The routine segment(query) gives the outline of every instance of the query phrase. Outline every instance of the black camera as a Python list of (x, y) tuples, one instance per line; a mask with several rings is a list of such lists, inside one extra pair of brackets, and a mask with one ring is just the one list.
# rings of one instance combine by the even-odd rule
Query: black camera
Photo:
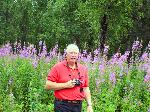
[(81, 85), (81, 81), (79, 79), (75, 79), (75, 86), (80, 86)]

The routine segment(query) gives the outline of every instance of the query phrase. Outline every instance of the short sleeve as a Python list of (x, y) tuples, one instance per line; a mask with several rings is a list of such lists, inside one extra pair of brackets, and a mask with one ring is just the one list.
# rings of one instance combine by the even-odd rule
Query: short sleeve
[(55, 66), (53, 67), (52, 67), (48, 74), (47, 79), (48, 80), (53, 82), (57, 82), (58, 78), (58, 72)]

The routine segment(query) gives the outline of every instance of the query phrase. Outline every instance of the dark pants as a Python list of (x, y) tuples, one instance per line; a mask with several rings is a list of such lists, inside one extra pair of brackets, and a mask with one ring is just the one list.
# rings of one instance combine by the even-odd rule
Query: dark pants
[(74, 103), (66, 102), (55, 100), (54, 103), (54, 111), (57, 112), (81, 112), (82, 106), (82, 102), (80, 103)]

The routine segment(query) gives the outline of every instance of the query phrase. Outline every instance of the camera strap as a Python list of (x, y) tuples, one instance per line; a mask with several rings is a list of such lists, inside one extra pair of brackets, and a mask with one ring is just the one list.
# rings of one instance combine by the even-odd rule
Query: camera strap
[[(72, 76), (74, 76), (73, 71), (69, 70), (71, 69), (73, 69), (69, 67), (68, 62), (67, 63), (67, 67), (68, 71), (72, 74), (69, 74), (69, 76), (72, 80), (73, 79)], [(81, 80), (80, 72), (78, 68), (77, 63), (74, 64), (76, 64), (76, 68), (78, 72), (77, 75), (78, 75), (78, 79)], [(80, 86), (80, 92), (83, 92), (83, 87)]]
[[(75, 75), (76, 70), (75, 72), (74, 69), (70, 68), (68, 64), (68, 61), (67, 63), (67, 68), (70, 74), (69, 75), (70, 78), (73, 79)], [(76, 69), (78, 73), (77, 72), (78, 78), (79, 79), (81, 79), (80, 74), (80, 72), (78, 68), (77, 63), (75, 63), (76, 65)], [(73, 77), (72, 78), (72, 76), (73, 76)]]

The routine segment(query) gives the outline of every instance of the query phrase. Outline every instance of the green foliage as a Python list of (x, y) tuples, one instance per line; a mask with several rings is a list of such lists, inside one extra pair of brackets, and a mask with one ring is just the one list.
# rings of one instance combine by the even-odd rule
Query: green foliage
[[(48, 91), (44, 89), (46, 79), (49, 69), (56, 63), (56, 59), (52, 59), (49, 63), (45, 63), (43, 59), (39, 60), (38, 65), (35, 69), (32, 64), (30, 59), (26, 59), (17, 57), (18, 58), (10, 57), (4, 57), (0, 59), (0, 110), (4, 112), (22, 112), (20, 111), (29, 112), (51, 112), (53, 109), (53, 99), (54, 101), (53, 91)], [(136, 112), (141, 112), (141, 111), (145, 112), (149, 109), (150, 95), (147, 84), (142, 80), (144, 80), (145, 72), (141, 71), (137, 66), (131, 66), (128, 68), (128, 72), (122, 70), (121, 66), (116, 65), (112, 67), (111, 65), (107, 65), (104, 74), (100, 73), (96, 62), (95, 64), (85, 63), (90, 67), (89, 72), (90, 83), (90, 87), (92, 95), (93, 108), (96, 112), (100, 110), (106, 112), (122, 111), (127, 112), (131, 111)], [(116, 75), (116, 83), (113, 84), (110, 80), (110, 75), (113, 71)], [(86, 112), (86, 103), (87, 102), (83, 101), (83, 112)], [(125, 62), (122, 67), (126, 68), (128, 66)]]
[(13, 60), (9, 58), (2, 58), (4, 59), (0, 60), (2, 64), (0, 64), (1, 65), (1, 69), (0, 74), (1, 72), (0, 83), (1, 81), (0, 90), (1, 88), (0, 95), (1, 93), (0, 101), (2, 101), (0, 106), (1, 108), (0, 109), (4, 111), (5, 112), (11, 111), (16, 112), (22, 111), (26, 112), (30, 111), (35, 112), (39, 112), (46, 111), (44, 112), (52, 111), (49, 109), (52, 109), (52, 105), (50, 102), (54, 101), (52, 96), (53, 92), (51, 91), (46, 91), (44, 88), (46, 78), (49, 68), (48, 69), (49, 66), (39, 62), (40, 63), (38, 67), (35, 69), (34, 69), (30, 60), (19, 58)]
[[(146, 112), (149, 108), (149, 103), (150, 97), (149, 99), (150, 93), (146, 83), (144, 83), (144, 80), (145, 72), (144, 72), (139, 69), (138, 70), (138, 66), (131, 66), (131, 68), (127, 68), (130, 70), (128, 72), (122, 71), (121, 67), (120, 67), (116, 65), (112, 67), (109, 65), (110, 66), (106, 66), (104, 74), (100, 74), (96, 71), (98, 71), (98, 69), (94, 64), (94, 68), (97, 68), (95, 69), (91, 69), (89, 73), (90, 75), (90, 87), (92, 94), (92, 98), (94, 105), (94, 110), (97, 111), (101, 110), (103, 112), (112, 112), (119, 111), (130, 112), (128, 111), (139, 112), (144, 111)], [(114, 85), (110, 82), (109, 77), (109, 76), (111, 72), (114, 72), (116, 75), (116, 84)], [(124, 64), (124, 69), (129, 65), (125, 64)]]
[[(22, 46), (28, 44), (28, 42), (34, 44), (38, 50), (39, 48), (38, 42), (41, 40), (45, 42), (49, 51), (57, 42), (61, 47), (60, 51), (63, 51), (67, 44), (71, 43), (76, 42), (81, 49), (87, 49), (88, 51), (92, 51), (100, 46), (101, 34), (102, 27), (101, 24), (104, 15), (106, 15), (108, 24), (108, 29), (106, 32), (106, 37), (105, 43), (109, 45), (111, 54), (115, 52), (120, 47), (121, 52), (124, 52), (127, 48), (127, 43), (130, 48), (132, 42), (136, 39), (139, 33), (139, 28), (146, 32), (144, 39), (142, 32), (140, 36), (144, 43), (147, 43), (148, 30), (148, 26), (144, 26), (144, 28), (140, 28), (139, 24), (149, 24), (149, 14), (148, 10), (150, 6), (148, 0), (129, 1), (131, 0), (70, 0), (41, 0), (43, 1), (37, 0), (26, 0), (22, 1), (2, 0), (0, 2), (2, 6), (0, 10), (2, 12), (0, 16), (0, 29), (1, 27), (0, 36), (1, 40), (0, 43), (1, 45), (9, 41), (11, 43), (17, 42), (21, 41)], [(130, 37), (130, 33), (134, 33), (134, 31), (136, 36)]]

